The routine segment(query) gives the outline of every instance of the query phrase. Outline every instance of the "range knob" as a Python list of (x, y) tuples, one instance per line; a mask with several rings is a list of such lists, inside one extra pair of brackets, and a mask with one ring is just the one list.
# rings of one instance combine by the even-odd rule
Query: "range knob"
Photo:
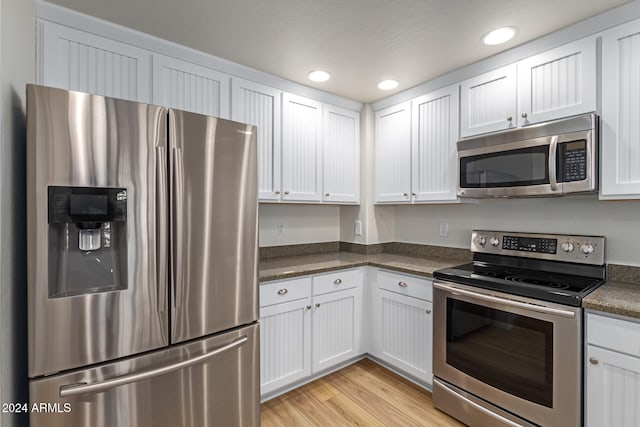
[(561, 246), (562, 250), (566, 253), (568, 253), (573, 252), (574, 248), (574, 246), (572, 243), (568, 242), (564, 242)]
[(583, 254), (588, 255), (594, 252), (594, 246), (590, 243), (586, 243), (581, 245), (580, 250)]
[(477, 239), (477, 243), (481, 246), (485, 246), (486, 242), (486, 237), (482, 236), (481, 236)]
[(499, 239), (494, 236), (492, 236), (489, 241), (489, 242), (492, 246), (496, 247), (500, 244)]

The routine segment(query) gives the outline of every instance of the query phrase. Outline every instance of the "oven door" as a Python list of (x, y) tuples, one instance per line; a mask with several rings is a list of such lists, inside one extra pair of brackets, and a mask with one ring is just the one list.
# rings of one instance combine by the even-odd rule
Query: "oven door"
[(558, 183), (556, 155), (558, 143), (558, 136), (549, 136), (502, 144), (462, 150), (459, 151), (459, 186), (458, 195), (466, 197), (492, 197), (558, 195), (562, 195), (562, 185)]
[[(486, 408), (496, 406), (539, 425), (579, 426), (581, 421), (581, 334), (582, 316), (580, 308), (568, 307), (447, 282), (434, 281), (434, 341), (433, 346), (434, 376), (489, 403)], [(434, 388), (434, 403), (439, 399)]]

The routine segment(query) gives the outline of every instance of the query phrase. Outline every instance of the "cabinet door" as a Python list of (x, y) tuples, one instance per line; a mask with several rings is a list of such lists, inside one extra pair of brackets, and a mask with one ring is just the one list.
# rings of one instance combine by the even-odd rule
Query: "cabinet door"
[(601, 199), (623, 199), (640, 198), (640, 120), (640, 79), (640, 19), (606, 31), (602, 37), (602, 104), (601, 127), (602, 131), (601, 150)]
[(258, 156), (258, 179), (259, 199), (263, 201), (275, 201), (280, 199), (281, 189), (281, 169), (280, 165), (281, 157), (281, 102), (282, 92), (278, 90), (252, 82), (236, 78), (232, 78), (232, 120), (251, 124), (257, 126)]
[(588, 37), (528, 58), (518, 63), (518, 100), (520, 117), (518, 118), (520, 125), (526, 125), (596, 111), (596, 75), (597, 71), (596, 54), (596, 37)]
[(313, 342), (312, 369), (314, 373), (330, 367), (357, 356), (360, 352), (360, 337), (362, 304), (361, 288), (355, 288), (347, 290), (313, 297)]
[(414, 202), (431, 201), (451, 201), (457, 199), (456, 193), (458, 169), (456, 143), (458, 139), (458, 86), (452, 86), (415, 99), (412, 103), (413, 115), (412, 138), (412, 194)]
[(261, 394), (263, 395), (311, 375), (311, 308), (309, 298), (265, 307), (260, 309), (260, 374)]
[(407, 102), (375, 112), (376, 131), (375, 140), (375, 202), (379, 203), (390, 202), (410, 202), (411, 180), (411, 102)]
[(283, 96), (282, 186), (283, 190), (282, 199), (288, 201), (321, 202), (321, 194), (322, 164), (321, 157), (322, 153), (321, 146), (322, 103), (305, 98), (286, 93)]
[(640, 427), (640, 358), (639, 358), (589, 345), (587, 351), (586, 373), (587, 377), (586, 396), (586, 427), (614, 426), (619, 427)]
[(212, 116), (229, 119), (229, 111), (230, 76), (215, 70), (154, 53), (153, 60), (153, 103), (167, 107)]
[(150, 62), (151, 53), (145, 50), (64, 26), (44, 21), (39, 21), (38, 64), (38, 82), (44, 85), (141, 102), (150, 102)]
[(461, 83), (460, 133), (462, 137), (503, 130), (515, 127), (517, 122), (516, 117), (516, 65), (512, 64), (466, 80)]
[(397, 368), (413, 376), (430, 384), (432, 383), (432, 303), (426, 301), (398, 294), (382, 289), (377, 289), (376, 300), (376, 317), (377, 321), (375, 337), (376, 343), (376, 356)]
[(359, 167), (360, 163), (359, 150), (359, 113), (326, 104), (324, 108), (323, 131), (323, 201), (331, 203), (359, 203)]

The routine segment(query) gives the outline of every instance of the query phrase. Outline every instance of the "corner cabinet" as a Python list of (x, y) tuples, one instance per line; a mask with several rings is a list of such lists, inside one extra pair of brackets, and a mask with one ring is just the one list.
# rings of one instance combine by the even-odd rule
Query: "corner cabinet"
[(640, 20), (636, 20), (604, 32), (602, 38), (602, 86), (601, 143), (601, 186), (600, 195), (601, 199), (640, 199), (640, 123), (638, 117), (640, 113), (640, 82), (638, 78), (640, 74)]
[(151, 52), (109, 39), (46, 21), (38, 21), (38, 64), (37, 79), (39, 84), (66, 89), (125, 99), (140, 102), (151, 102), (149, 78), (151, 74)]
[(374, 307), (374, 349), (373, 354), (393, 367), (402, 371), (427, 384), (432, 384), (432, 281), (382, 270), (377, 271)]
[(640, 322), (636, 319), (627, 320), (589, 312), (587, 316), (587, 339), (585, 368), (586, 374), (586, 401), (585, 405), (586, 427), (614, 426), (619, 427), (638, 427), (640, 423)]
[(232, 120), (251, 124), (257, 126), (258, 160), (258, 182), (259, 200), (264, 201), (276, 201), (280, 199), (281, 189), (281, 108), (282, 92), (273, 88), (249, 81), (237, 78), (232, 78)]
[(411, 182), (411, 102), (407, 102), (375, 112), (375, 202), (410, 202)]

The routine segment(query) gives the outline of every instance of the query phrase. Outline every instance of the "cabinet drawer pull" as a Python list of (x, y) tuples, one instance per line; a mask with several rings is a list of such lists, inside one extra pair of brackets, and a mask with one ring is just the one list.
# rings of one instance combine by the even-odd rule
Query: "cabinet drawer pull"
[(589, 360), (589, 362), (593, 365), (598, 365), (599, 361), (594, 357), (590, 357)]
[(426, 314), (431, 314), (431, 310), (430, 309), (426, 309)]
[(321, 304), (319, 303), (317, 303), (315, 304), (316, 308), (319, 308)]
[(399, 286), (404, 288), (408, 287), (407, 283), (406, 283), (402, 281), (400, 282), (398, 282), (398, 284)]
[(285, 288), (283, 288), (277, 291), (278, 296), (279, 295), (283, 295), (288, 293), (288, 290)]
[(340, 285), (342, 282), (343, 281), (339, 278), (335, 280), (334, 283), (336, 285)]

